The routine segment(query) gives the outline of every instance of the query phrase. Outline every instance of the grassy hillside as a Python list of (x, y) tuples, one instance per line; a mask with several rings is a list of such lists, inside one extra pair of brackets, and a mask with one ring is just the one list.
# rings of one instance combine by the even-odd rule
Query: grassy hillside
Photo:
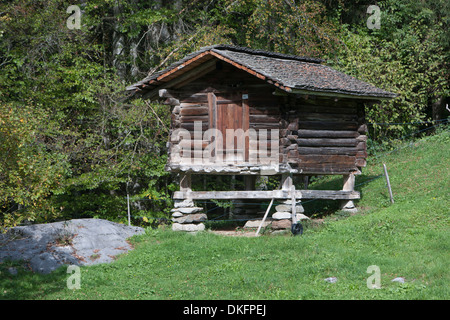
[[(149, 230), (147, 234), (133, 238), (135, 249), (112, 264), (81, 268), (81, 290), (70, 290), (66, 288), (67, 273), (65, 267), (48, 276), (34, 274), (21, 270), (14, 276), (5, 271), (11, 264), (0, 265), (0, 299), (27, 299), (446, 299), (450, 298), (449, 250), (449, 210), (450, 170), (448, 165), (450, 136), (448, 131), (406, 145), (394, 152), (381, 154), (372, 158), (361, 176), (356, 181), (363, 198), (357, 203), (361, 209), (359, 213), (351, 215), (336, 211), (325, 218), (318, 210), (333, 212), (335, 203), (313, 202), (305, 204), (306, 210), (323, 219), (320, 224), (310, 222), (302, 236), (279, 235), (254, 238), (220, 236), (207, 232), (195, 234), (176, 233), (166, 230)], [(374, 265), (380, 268), (381, 289), (367, 289), (367, 279), (373, 273), (367, 273), (367, 267)], [(387, 164), (396, 203), (391, 205), (383, 176), (378, 178), (382, 172), (382, 163)], [(311, 187), (318, 188), (341, 185), (340, 178), (316, 181)], [(327, 283), (324, 278), (337, 277), (337, 283)], [(405, 283), (391, 282), (395, 277), (404, 277)]]

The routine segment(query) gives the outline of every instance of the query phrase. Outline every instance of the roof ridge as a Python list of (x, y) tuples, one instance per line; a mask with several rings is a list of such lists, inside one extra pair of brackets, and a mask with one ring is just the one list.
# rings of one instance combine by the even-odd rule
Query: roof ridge
[(287, 54), (280, 53), (259, 49), (255, 49), (226, 44), (217, 44), (215, 45), (209, 46), (201, 48), (201, 51), (205, 50), (227, 50), (236, 52), (240, 52), (253, 55), (265, 56), (269, 57), (289, 60), (293, 60), (312, 63), (321, 63), (325, 62), (325, 60), (317, 58)]

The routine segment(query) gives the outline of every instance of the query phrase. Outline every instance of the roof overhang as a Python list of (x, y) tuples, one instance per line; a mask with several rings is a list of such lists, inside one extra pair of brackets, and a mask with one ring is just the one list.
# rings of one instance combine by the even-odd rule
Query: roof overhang
[[(376, 101), (393, 99), (396, 95), (387, 91), (385, 95), (381, 94), (372, 95), (368, 93), (357, 92), (340, 89), (308, 88), (284, 84), (273, 77), (241, 63), (225, 54), (215, 46), (196, 52), (173, 64), (166, 69), (148, 77), (137, 83), (127, 88), (128, 91), (141, 95), (144, 99), (158, 98), (158, 93), (160, 89), (176, 89), (216, 69), (216, 61), (222, 61), (248, 73), (255, 77), (264, 81), (273, 86), (277, 89), (275, 94), (299, 94), (341, 98), (359, 99)], [(304, 62), (316, 64), (322, 62), (321, 60), (315, 60), (311, 58), (311, 62), (307, 60)], [(279, 54), (274, 54), (276, 59), (293, 56), (288, 56)]]
[(363, 100), (372, 101), (376, 102), (379, 101), (391, 100), (393, 97), (383, 97), (377, 96), (361, 95), (353, 93), (338, 93), (331, 91), (330, 92), (314, 90), (292, 88), (286, 87), (286, 90), (282, 91), (277, 90), (274, 94), (279, 95), (298, 94), (312, 96), (326, 97), (335, 98), (343, 98)]

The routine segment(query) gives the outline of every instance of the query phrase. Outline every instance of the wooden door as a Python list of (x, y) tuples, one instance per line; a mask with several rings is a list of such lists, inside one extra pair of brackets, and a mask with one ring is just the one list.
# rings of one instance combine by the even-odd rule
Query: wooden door
[(218, 94), (209, 93), (208, 97), (210, 116), (210, 128), (216, 128), (222, 135), (222, 143), (216, 146), (217, 150), (221, 152), (225, 163), (232, 163), (248, 161), (248, 144), (249, 113), (247, 101), (248, 95), (244, 93), (216, 93)]

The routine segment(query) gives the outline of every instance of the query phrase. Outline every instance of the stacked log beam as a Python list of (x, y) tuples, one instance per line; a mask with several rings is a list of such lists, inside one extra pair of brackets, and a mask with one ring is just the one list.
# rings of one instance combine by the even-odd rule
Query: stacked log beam
[(353, 101), (309, 98), (299, 96), (286, 98), (285, 105), (282, 109), (282, 118), (280, 122), (280, 162), (287, 162), (294, 168), (301, 169), (303, 174), (346, 174), (350, 172), (358, 172), (360, 168), (366, 166), (366, 145), (367, 137), (364, 133), (368, 130), (364, 123), (364, 106)]

